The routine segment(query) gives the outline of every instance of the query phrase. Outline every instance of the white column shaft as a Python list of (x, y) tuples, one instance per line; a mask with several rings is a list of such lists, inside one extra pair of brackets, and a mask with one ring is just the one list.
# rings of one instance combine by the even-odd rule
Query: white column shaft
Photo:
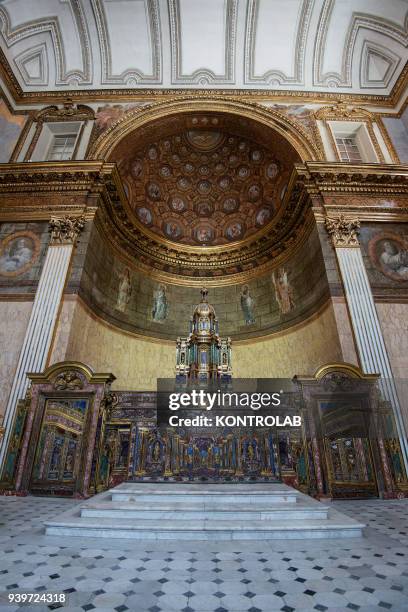
[(408, 472), (408, 447), (406, 434), (396, 387), (378, 316), (360, 248), (344, 248), (338, 247), (336, 251), (345, 291), (355, 337), (363, 371), (367, 373), (377, 373), (381, 374), (380, 386), (384, 399), (390, 401), (394, 412), (401, 447), (406, 467)]
[(73, 247), (70, 243), (61, 245), (53, 245), (48, 248), (36, 293), (29, 321), (24, 339), (6, 408), (3, 425), (5, 429), (2, 447), (0, 451), (0, 465), (3, 464), (4, 456), (7, 448), (18, 399), (24, 398), (28, 385), (27, 372), (40, 372), (44, 369), (52, 339), (67, 275)]

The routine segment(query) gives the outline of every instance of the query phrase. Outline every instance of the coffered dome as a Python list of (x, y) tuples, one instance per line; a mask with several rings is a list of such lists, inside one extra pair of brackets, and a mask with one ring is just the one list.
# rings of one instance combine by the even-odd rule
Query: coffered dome
[(236, 243), (257, 233), (271, 222), (279, 209), (285, 192), (288, 179), (296, 154), (289, 144), (278, 134), (266, 129), (263, 134), (248, 119), (205, 113), (172, 118), (161, 122), (160, 136), (155, 129), (146, 130), (142, 138), (127, 137), (112, 157), (117, 161), (135, 222), (142, 228), (166, 241), (183, 245), (206, 247)]

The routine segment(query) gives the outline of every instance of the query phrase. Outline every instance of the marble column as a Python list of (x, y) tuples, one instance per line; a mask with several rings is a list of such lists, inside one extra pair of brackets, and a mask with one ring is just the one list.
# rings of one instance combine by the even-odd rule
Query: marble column
[(358, 220), (348, 219), (341, 215), (338, 218), (326, 218), (326, 228), (333, 241), (344, 289), (362, 369), (366, 373), (376, 373), (381, 374), (379, 385), (384, 399), (390, 402), (395, 418), (400, 444), (406, 468), (408, 472), (408, 451), (407, 436), (401, 411), (401, 407), (392, 371), (370, 285), (359, 244), (358, 233), (360, 225)]
[(29, 383), (27, 372), (39, 373), (45, 368), (56, 324), (73, 251), (76, 240), (85, 225), (85, 220), (81, 217), (51, 218), (50, 223), (51, 240), (46, 255), (24, 339), (6, 408), (3, 422), (4, 432), (3, 440), (0, 450), (0, 465), (2, 467), (11, 432), (18, 400), (24, 398)]

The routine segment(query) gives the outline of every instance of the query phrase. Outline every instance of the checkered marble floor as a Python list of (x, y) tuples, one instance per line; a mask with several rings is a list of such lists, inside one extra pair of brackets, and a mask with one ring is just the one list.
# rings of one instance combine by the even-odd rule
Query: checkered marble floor
[[(356, 610), (363, 612), (378, 610), (408, 611), (408, 500), (341, 501), (333, 503), (337, 509), (368, 525), (364, 539), (291, 541), (223, 542), (132, 541), (45, 537), (42, 523), (79, 502), (60, 499), (0, 497), (0, 612), (12, 612), (17, 606), (4, 604), (6, 592), (64, 592), (68, 594), (68, 604), (64, 609), (74, 612), (97, 610), (123, 612), (208, 612), (252, 612), (278, 610), (285, 612), (313, 610), (334, 612)], [(59, 604), (26, 606), (22, 608), (39, 612), (58, 608)]]

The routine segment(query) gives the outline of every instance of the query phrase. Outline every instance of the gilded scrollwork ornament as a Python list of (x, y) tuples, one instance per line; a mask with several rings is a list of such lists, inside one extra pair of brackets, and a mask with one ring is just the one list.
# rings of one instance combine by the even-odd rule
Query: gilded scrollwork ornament
[(360, 221), (357, 219), (350, 219), (341, 214), (336, 218), (331, 218), (327, 217), (325, 221), (326, 229), (332, 240), (333, 245), (335, 248), (346, 247), (359, 247), (358, 235), (360, 226)]
[(49, 222), (49, 227), (51, 234), (51, 244), (74, 244), (77, 238), (85, 226), (85, 217), (83, 216), (76, 217), (72, 216), (67, 216), (59, 218), (52, 217)]
[(54, 382), (54, 388), (57, 390), (72, 390), (83, 389), (84, 383), (82, 379), (77, 372), (73, 370), (70, 370), (65, 372), (60, 373), (56, 378)]

